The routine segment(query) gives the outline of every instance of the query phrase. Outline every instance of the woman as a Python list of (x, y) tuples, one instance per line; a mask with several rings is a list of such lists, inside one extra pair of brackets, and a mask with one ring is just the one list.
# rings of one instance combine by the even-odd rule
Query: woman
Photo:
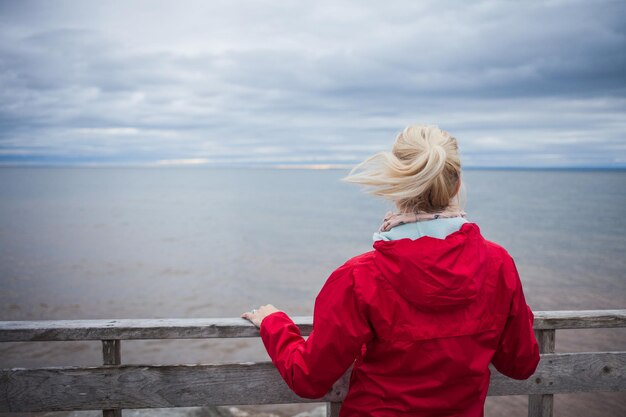
[(340, 416), (482, 416), (490, 378), (489, 364), (511, 378), (526, 379), (534, 372), (539, 360), (539, 349), (532, 330), (533, 314), (525, 301), (521, 283), (513, 260), (504, 248), (483, 238), (477, 225), (466, 220), (459, 203), (461, 167), (456, 138), (434, 126), (409, 126), (398, 135), (391, 151), (376, 154), (354, 168), (345, 180), (369, 186), (372, 193), (394, 201), (399, 213), (388, 213), (374, 239), (373, 250), (350, 259), (330, 275), (315, 301), (312, 332), (306, 342), (288, 315), (269, 304), (241, 315), (260, 328), (261, 337), (270, 357), (285, 381), (296, 394), (308, 398), (319, 398), (325, 395), (335, 381), (354, 363), (349, 389), (340, 411)]

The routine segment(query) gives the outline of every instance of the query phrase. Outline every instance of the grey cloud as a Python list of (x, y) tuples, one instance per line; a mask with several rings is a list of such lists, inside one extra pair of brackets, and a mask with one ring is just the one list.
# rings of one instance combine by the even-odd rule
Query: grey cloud
[[(377, 147), (385, 149), (402, 126), (414, 122), (436, 123), (459, 137), (469, 160), (519, 165), (542, 163), (537, 151), (579, 162), (587, 148), (591, 163), (615, 164), (626, 159), (619, 145), (626, 130), (622, 121), (626, 108), (626, 38), (623, 25), (626, 9), (620, 2), (602, 2), (601, 6), (578, 2), (535, 2), (519, 4), (506, 2), (405, 2), (394, 7), (341, 2), (305, 6), (271, 2), (243, 8), (238, 2), (187, 3), (179, 8), (172, 2), (163, 3), (164, 11), (150, 3), (129, 5), (113, 2), (57, 3), (57, 8), (43, 7), (47, 13), (27, 13), (42, 3), (25, 2), (23, 6), (2, 6), (0, 36), (0, 162), (11, 163), (17, 153), (65, 160), (98, 159), (144, 162), (167, 159), (202, 158), (213, 161), (252, 160), (267, 161), (358, 161)], [(586, 143), (593, 136), (593, 148)]]

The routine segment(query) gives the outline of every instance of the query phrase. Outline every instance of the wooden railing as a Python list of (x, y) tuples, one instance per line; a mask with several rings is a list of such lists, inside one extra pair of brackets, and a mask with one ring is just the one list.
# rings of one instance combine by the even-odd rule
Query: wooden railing
[[(26, 321), (0, 321), (0, 342), (31, 341), (65, 341), (102, 340), (103, 365), (92, 367), (50, 367), (35, 369), (0, 369), (0, 412), (22, 412), (76, 410), (103, 410), (104, 416), (120, 416), (122, 409), (233, 405), (278, 404), (326, 401), (329, 416), (337, 416), (341, 403), (347, 392), (349, 374), (344, 375), (321, 400), (309, 400), (298, 397), (285, 384), (271, 362), (191, 365), (121, 365), (120, 340), (259, 337), (258, 329), (241, 318), (220, 319), (149, 319)], [(534, 326), (543, 356), (535, 374), (525, 381), (511, 380), (492, 369), (489, 396), (529, 395), (529, 417), (552, 416), (553, 394), (596, 391), (626, 391), (626, 352), (554, 353), (555, 333), (556, 329), (580, 329), (626, 327), (626, 310), (606, 310), (602, 311), (557, 311), (535, 312)], [(308, 335), (312, 328), (312, 317), (294, 317), (303, 335)]]

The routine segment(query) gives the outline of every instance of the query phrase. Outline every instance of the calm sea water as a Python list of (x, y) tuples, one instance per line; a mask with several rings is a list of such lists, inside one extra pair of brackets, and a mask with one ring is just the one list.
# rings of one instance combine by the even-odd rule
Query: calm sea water
[[(235, 169), (1, 168), (0, 177), (0, 320), (123, 318), (232, 317), (261, 304), (271, 303), (293, 315), (311, 315), (315, 296), (330, 273), (349, 258), (372, 248), (371, 236), (390, 204), (367, 195), (358, 187), (338, 181), (347, 171)], [(518, 266), (528, 302), (533, 310), (562, 310), (626, 308), (626, 171), (468, 170), (464, 174), (468, 219), (478, 224), (484, 236), (506, 247)], [(129, 341), (121, 348), (124, 363), (181, 363), (268, 360), (259, 340), (236, 339), (228, 341)], [(0, 366), (99, 365), (101, 350), (97, 342), (0, 344)], [(619, 330), (557, 331), (557, 351), (625, 350), (626, 332)], [(558, 395), (556, 408), (566, 415), (606, 415), (626, 409), (626, 398), (621, 394)], [(510, 415), (525, 415), (524, 398), (490, 399), (487, 411), (507, 407)]]

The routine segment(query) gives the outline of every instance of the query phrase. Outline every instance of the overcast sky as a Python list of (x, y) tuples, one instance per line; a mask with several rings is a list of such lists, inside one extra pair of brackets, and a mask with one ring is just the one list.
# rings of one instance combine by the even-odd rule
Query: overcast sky
[(436, 124), (458, 138), (464, 166), (579, 166), (626, 167), (626, 1), (531, 1), (527, 2), (417, 1), (175, 1), (0, 1), (0, 164), (168, 165), (173, 164), (263, 165), (268, 164), (353, 164), (375, 152), (388, 149), (398, 131), (410, 123)]

